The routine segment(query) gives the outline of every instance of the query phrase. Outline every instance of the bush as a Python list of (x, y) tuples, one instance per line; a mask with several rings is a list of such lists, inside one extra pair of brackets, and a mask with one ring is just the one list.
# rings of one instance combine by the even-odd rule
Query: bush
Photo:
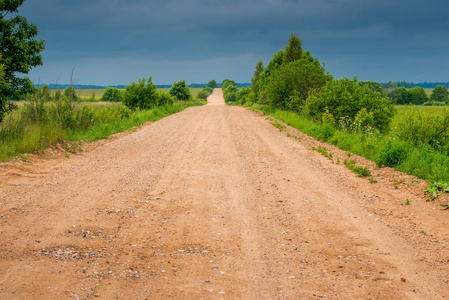
[(154, 85), (152, 81), (152, 77), (150, 77), (147, 82), (146, 87), (145, 84), (146, 80), (143, 78), (139, 79), (137, 83), (133, 82), (127, 86), (123, 94), (122, 103), (128, 107), (132, 109), (148, 109), (152, 108), (157, 105), (158, 98), (156, 91), (156, 85)]
[(208, 96), (210, 95), (207, 91), (203, 90), (199, 92), (198, 91), (197, 98), (203, 100), (207, 100)]
[(180, 80), (182, 81), (174, 82), (169, 92), (171, 96), (178, 100), (189, 100), (191, 97), (190, 91), (186, 84), (184, 80)]
[(107, 87), (102, 97), (101, 96), (101, 101), (110, 102), (121, 102), (122, 100), (122, 93), (119, 89), (111, 87)]
[(394, 167), (398, 165), (407, 159), (408, 154), (411, 149), (411, 147), (405, 142), (393, 140), (388, 140), (380, 149), (380, 150), (374, 158), (374, 160), (379, 167), (382, 166)]
[(170, 105), (174, 104), (174, 98), (169, 95), (169, 94), (162, 92), (158, 92), (157, 95), (157, 105), (160, 106)]
[[(392, 103), (387, 99), (382, 97), (379, 93), (371, 91), (368, 87), (360, 85), (355, 77), (353, 80), (346, 78), (329, 81), (323, 89), (314, 91), (307, 101), (304, 112), (305, 115), (317, 121), (321, 121), (323, 114), (327, 108), (341, 127), (348, 126), (342, 129), (356, 128), (361, 125), (366, 127), (369, 126), (382, 131), (387, 129), (395, 113), (395, 109)], [(356, 116), (358, 123), (355, 125)]]

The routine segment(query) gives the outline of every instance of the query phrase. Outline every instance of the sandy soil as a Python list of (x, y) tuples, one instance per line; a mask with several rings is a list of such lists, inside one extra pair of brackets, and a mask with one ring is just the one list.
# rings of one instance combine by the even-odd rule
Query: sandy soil
[[(221, 90), (216, 89), (206, 106), (191, 108), (144, 127), (135, 132), (103, 143), (94, 149), (70, 157), (2, 165), (0, 173), (0, 299), (237, 299), (449, 299), (449, 211), (427, 201), (422, 192), (422, 185), (411, 177), (386, 169), (377, 169), (361, 158), (354, 157), (360, 165), (370, 165), (377, 183), (356, 176), (341, 163), (335, 163), (310, 148), (319, 143), (289, 128), (289, 138), (262, 116), (243, 108), (224, 106)], [(406, 198), (412, 201), (410, 205), (402, 205)], [(336, 150), (335, 159), (345, 154)]]

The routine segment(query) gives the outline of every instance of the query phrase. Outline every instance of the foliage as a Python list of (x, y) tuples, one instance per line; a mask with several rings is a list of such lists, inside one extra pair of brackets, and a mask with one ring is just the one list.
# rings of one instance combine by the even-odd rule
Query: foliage
[(221, 85), (221, 86), (223, 90), (223, 91), (230, 85), (235, 86), (236, 88), (236, 84), (234, 80), (224, 79)]
[(416, 87), (412, 88), (408, 91), (410, 103), (411, 103), (415, 105), (421, 105), (426, 102), (430, 100), (429, 99), (425, 91), (422, 87)]
[(368, 87), (368, 88), (374, 92), (377, 92), (381, 94), (383, 93), (383, 88), (382, 84), (379, 83), (374, 81), (359, 81), (360, 85)]
[[(439, 196), (444, 193), (449, 193), (449, 183), (434, 182), (430, 184), (425, 188), (425, 192), (428, 194), (430, 194), (430, 199), (433, 200)], [(445, 206), (447, 205), (442, 205)]]
[(63, 95), (68, 98), (72, 101), (77, 101), (79, 100), (77, 94), (76, 96), (76, 91), (74, 87), (72, 86), (68, 86), (64, 91)]
[(154, 85), (152, 81), (152, 77), (150, 77), (147, 82), (147, 85), (145, 85), (146, 81), (144, 78), (139, 79), (137, 83), (133, 82), (127, 86), (124, 92), (122, 102), (123, 104), (132, 109), (148, 109), (152, 108), (157, 105), (156, 85)]
[(287, 109), (300, 110), (305, 103), (312, 90), (322, 88), (330, 77), (325, 74), (325, 70), (316, 58), (312, 62), (306, 58), (302, 58), (293, 62), (281, 65), (278, 69), (274, 70), (271, 75), (267, 78), (266, 85), (264, 88), (264, 92), (267, 96), (267, 103), (278, 108)]
[(308, 99), (304, 112), (305, 115), (318, 121), (321, 120), (326, 108), (331, 112), (341, 129), (355, 129), (354, 125), (358, 126), (363, 125), (365, 130), (371, 127), (380, 130), (386, 130), (395, 114), (395, 108), (388, 99), (382, 97), (379, 93), (371, 91), (368, 87), (359, 85), (356, 78), (352, 80), (347, 78), (330, 80), (323, 89), (314, 91)]
[[(4, 68), (4, 84), (0, 84), (0, 122), (5, 113), (12, 110), (14, 106), (8, 103), (7, 99), (13, 98), (17, 100), (20, 96), (33, 91), (34, 87), (29, 79), (22, 76), (22, 74), (27, 74), (33, 67), (42, 65), (42, 57), (39, 53), (45, 48), (45, 44), (44, 40), (35, 40), (38, 34), (38, 30), (36, 25), (28, 23), (25, 17), (16, 14), (19, 8), (26, 0), (4, 0), (0, 2), (0, 48), (1, 50), (0, 63)], [(9, 14), (13, 16), (10, 18), (4, 18)]]
[(207, 91), (203, 90), (201, 91), (197, 94), (197, 98), (203, 100), (207, 100), (208, 96), (210, 95)]
[(434, 88), (430, 97), (431, 100), (437, 102), (442, 102), (447, 103), (449, 99), (448, 98), (449, 93), (447, 88), (444, 86), (440, 85)]
[(260, 84), (261, 77), (264, 69), (262, 60), (258, 60), (258, 61), (255, 68), (254, 75), (251, 79), (251, 83), (252, 85), (251, 87), (256, 96), (259, 94)]
[(376, 164), (380, 167), (381, 166), (395, 167), (400, 164), (407, 159), (408, 154), (410, 151), (410, 145), (406, 142), (395, 140), (389, 140), (381, 146), (378, 152), (375, 157)]
[(270, 76), (272, 72), (282, 65), (284, 54), (284, 50), (280, 50), (276, 53), (275, 53), (273, 57), (268, 64), (264, 69), (263, 73), (263, 77), (265, 77), (265, 78)]
[(415, 145), (428, 145), (436, 150), (449, 155), (449, 110), (442, 111), (438, 114), (431, 113), (414, 109), (402, 112), (401, 117), (395, 124), (394, 130), (392, 134), (398, 137), (399, 140), (408, 141)]
[(169, 93), (170, 93), (171, 97), (172, 95), (175, 99), (180, 100), (187, 100), (191, 99), (191, 96), (190, 91), (185, 82), (185, 80), (181, 80), (179, 81), (174, 83), (171, 88)]
[(213, 89), (218, 87), (218, 85), (216, 81), (217, 80), (210, 80), (207, 85), (207, 87), (211, 88)]
[(119, 89), (111, 87), (107, 87), (102, 97), (101, 96), (101, 101), (110, 102), (121, 102), (123, 97), (122, 93)]
[(409, 93), (405, 87), (398, 87), (400, 88), (395, 88), (391, 90), (388, 94), (388, 97), (390, 97), (391, 101), (396, 104), (409, 104), (410, 102), (410, 98)]
[(223, 82), (222, 86), (224, 98), (227, 103), (235, 103), (238, 99), (238, 89), (236, 86), (235, 82), (227, 79)]
[(301, 59), (303, 50), (302, 47), (302, 40), (297, 36), (293, 33), (292, 33), (289, 39), (289, 42), (285, 49), (283, 57), (283, 64), (287, 64), (295, 61)]
[(162, 92), (157, 92), (156, 97), (157, 101), (157, 105), (160, 106), (173, 105), (174, 103), (174, 97), (173, 97), (166, 93)]
[(355, 164), (355, 160), (344, 160), (344, 164), (351, 170), (356, 173), (359, 177), (364, 177), (369, 176), (371, 175), (371, 171), (365, 168), (358, 166)]

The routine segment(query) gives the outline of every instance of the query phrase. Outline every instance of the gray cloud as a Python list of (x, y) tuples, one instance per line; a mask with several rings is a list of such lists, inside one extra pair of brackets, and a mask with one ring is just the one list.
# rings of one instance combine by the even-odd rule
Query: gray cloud
[(47, 41), (47, 47), (44, 53), (44, 66), (37, 68), (29, 74), (32, 79), (38, 77), (47, 82), (69, 73), (74, 64), (80, 83), (104, 84), (127, 83), (143, 76), (153, 76), (156, 83), (169, 83), (182, 78), (190, 82), (205, 82), (212, 78), (219, 80), (229, 77), (239, 81), (249, 81), (257, 59), (262, 58), (266, 64), (274, 53), (286, 45), (290, 33), (294, 32), (303, 38), (304, 48), (309, 49), (325, 63), (327, 68), (337, 77), (357, 75), (361, 79), (384, 81), (393, 80), (424, 81), (448, 81), (449, 62), (446, 58), (449, 47), (449, 41), (447, 37), (449, 2), (442, 0), (431, 1), (409, 0), (372, 1), (350, 0), (335, 1), (331, 0), (249, 0), (245, 1), (229, 0), (144, 1), (98, 0), (59, 1), (55, 0), (28, 0), (19, 11), (39, 27), (41, 37)]

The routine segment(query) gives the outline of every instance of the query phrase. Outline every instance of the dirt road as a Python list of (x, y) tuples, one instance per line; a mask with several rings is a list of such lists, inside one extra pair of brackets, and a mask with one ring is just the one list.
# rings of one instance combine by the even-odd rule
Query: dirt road
[[(221, 90), (216, 89), (206, 106), (189, 108), (82, 154), (34, 163), (6, 165), (0, 172), (0, 299), (222, 299), (449, 299), (449, 217), (447, 212), (406, 188), (394, 189), (383, 181), (373, 184), (353, 174), (342, 164), (337, 165), (311, 149), (305, 138), (300, 140), (287, 136), (269, 123), (264, 117), (243, 108), (224, 106)], [(399, 205), (407, 198), (412, 200), (411, 205)]]

